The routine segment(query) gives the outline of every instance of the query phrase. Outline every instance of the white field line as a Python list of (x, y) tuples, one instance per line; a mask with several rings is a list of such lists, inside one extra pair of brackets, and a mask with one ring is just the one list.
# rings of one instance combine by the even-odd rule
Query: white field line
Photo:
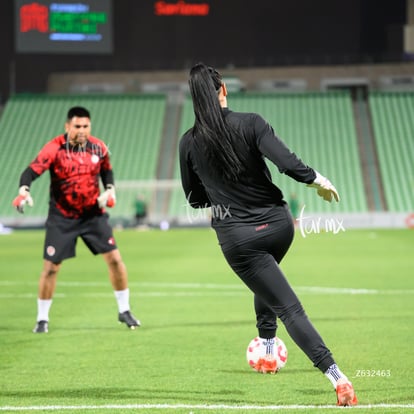
[[(136, 282), (130, 282), (128, 286), (138, 288), (132, 293), (138, 296), (164, 297), (169, 296), (238, 296), (251, 294), (249, 290), (241, 284), (189, 283)], [(299, 294), (320, 295), (414, 295), (414, 289), (385, 289), (346, 288), (334, 287), (306, 286), (293, 286), (294, 290)], [(59, 287), (80, 288), (87, 288), (92, 287), (109, 289), (109, 282), (67, 281), (58, 281)], [(37, 280), (27, 282), (6, 280), (0, 282), (0, 286), (37, 286)], [(5, 293), (0, 293), (0, 298), (33, 298), (36, 292), (31, 293), (23, 292), (19, 294)], [(94, 297), (105, 296), (112, 293), (96, 293), (84, 293), (83, 296)], [(69, 295), (61, 293), (55, 297), (64, 297)]]
[[(186, 409), (191, 410), (195, 409), (204, 410), (220, 410), (220, 412), (226, 411), (253, 410), (261, 411), (264, 410), (272, 411), (287, 410), (301, 410), (305, 411), (312, 410), (343, 409), (343, 407), (339, 407), (335, 405), (272, 405), (268, 406), (250, 405), (226, 405), (222, 404), (218, 405), (188, 404), (127, 404), (125, 405), (110, 404), (106, 405), (73, 405), (27, 406), (0, 406), (0, 411), (47, 411), (76, 410), (163, 410)], [(414, 404), (371, 404), (369, 405), (359, 405), (352, 407), (352, 410), (359, 409), (370, 409), (374, 410), (383, 409), (393, 409), (397, 408), (403, 410), (414, 408)]]

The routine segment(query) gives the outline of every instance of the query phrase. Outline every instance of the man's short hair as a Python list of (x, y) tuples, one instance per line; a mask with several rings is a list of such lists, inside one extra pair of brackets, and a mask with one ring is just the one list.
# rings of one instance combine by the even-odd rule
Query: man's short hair
[(86, 108), (78, 106), (76, 106), (71, 108), (70, 108), (67, 114), (67, 119), (68, 121), (72, 119), (74, 117), (84, 118), (88, 118), (91, 119), (90, 113)]

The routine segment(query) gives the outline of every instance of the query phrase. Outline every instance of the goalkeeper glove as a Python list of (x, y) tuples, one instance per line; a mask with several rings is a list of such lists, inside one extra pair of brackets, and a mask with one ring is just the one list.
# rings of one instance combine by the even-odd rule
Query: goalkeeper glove
[(98, 197), (98, 204), (100, 208), (108, 207), (110, 208), (114, 207), (116, 202), (115, 189), (113, 185), (112, 184), (108, 184), (105, 191)]
[(317, 189), (317, 194), (321, 197), (326, 201), (331, 202), (333, 198), (339, 203), (340, 198), (338, 193), (336, 189), (330, 181), (315, 170), (316, 174), (316, 178), (313, 183), (309, 184), (308, 183), (308, 187), (312, 187)]
[(30, 186), (24, 185), (19, 188), (19, 194), (13, 201), (13, 205), (17, 210), (19, 213), (23, 214), (25, 205), (27, 204), (31, 207), (34, 205), (33, 200), (30, 194), (29, 187)]

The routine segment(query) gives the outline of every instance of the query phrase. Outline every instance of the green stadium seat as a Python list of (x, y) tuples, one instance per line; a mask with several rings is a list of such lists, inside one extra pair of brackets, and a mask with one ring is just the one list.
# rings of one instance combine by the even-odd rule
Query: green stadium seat
[(381, 176), (388, 210), (392, 212), (413, 212), (414, 206), (414, 126), (413, 118), (414, 110), (414, 92), (372, 92), (369, 97), (372, 119)]

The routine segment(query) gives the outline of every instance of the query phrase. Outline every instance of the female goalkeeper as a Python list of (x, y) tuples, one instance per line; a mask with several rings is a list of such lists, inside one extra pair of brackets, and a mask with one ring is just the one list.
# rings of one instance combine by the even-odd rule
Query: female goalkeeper
[(273, 162), (281, 172), (300, 182), (316, 188), (318, 194), (326, 201), (339, 200), (338, 193), (329, 180), (301, 161), (275, 134), (271, 126), (258, 114), (232, 112), (227, 106), (227, 90), (218, 71), (199, 62), (191, 69), (189, 83), (195, 117), (194, 126), (182, 136), (179, 149), (182, 185), (189, 204), (195, 208), (211, 207), (212, 217), (212, 226), (216, 232), (222, 251), (231, 268), (254, 293), (254, 303), (257, 321), (258, 336), (271, 355), (277, 328), (277, 317), (284, 323), (289, 334), (317, 368), (328, 377), (336, 390), (338, 406), (357, 405), (357, 400), (352, 384), (337, 366), (330, 351), (308, 318), (299, 300), (280, 269), (279, 264), (291, 245), (294, 233), (293, 221), (280, 189), (273, 184), (264, 157)]

